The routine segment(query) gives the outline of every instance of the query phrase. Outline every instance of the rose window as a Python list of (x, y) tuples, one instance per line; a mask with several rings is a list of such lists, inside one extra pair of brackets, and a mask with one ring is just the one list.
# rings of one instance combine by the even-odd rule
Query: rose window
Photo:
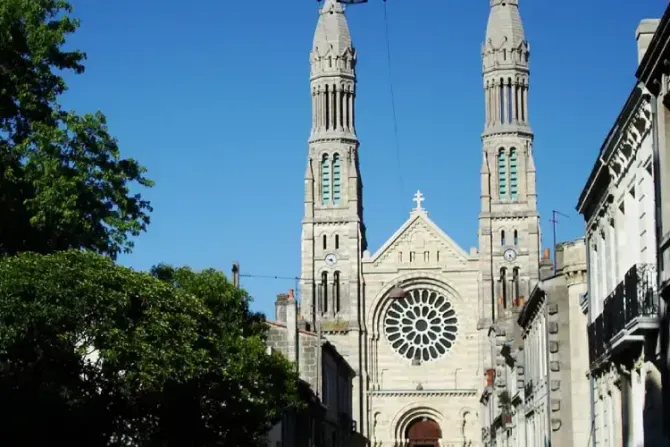
[(384, 319), (384, 325), (386, 337), (391, 346), (402, 356), (408, 359), (419, 359), (425, 362), (439, 359), (448, 353), (456, 340), (458, 325), (458, 319), (450, 301), (442, 294), (431, 290), (421, 289), (416, 289), (409, 292), (406, 297), (394, 301), (389, 308)]

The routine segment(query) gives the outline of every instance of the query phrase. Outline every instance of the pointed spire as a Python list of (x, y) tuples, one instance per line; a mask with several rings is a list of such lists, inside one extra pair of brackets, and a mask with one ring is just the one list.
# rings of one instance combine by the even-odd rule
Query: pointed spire
[(314, 36), (313, 45), (313, 50), (322, 55), (330, 50), (334, 50), (337, 55), (341, 55), (344, 50), (352, 48), (352, 42), (348, 24), (344, 12), (344, 7), (336, 0), (325, 0), (324, 4), (319, 13), (319, 18)]
[(518, 4), (518, 0), (490, 0), (490, 4), (491, 8), (487, 26), (485, 43), (493, 45), (495, 47), (507, 46), (511, 48), (518, 48), (525, 40), (524, 30), (519, 11)]

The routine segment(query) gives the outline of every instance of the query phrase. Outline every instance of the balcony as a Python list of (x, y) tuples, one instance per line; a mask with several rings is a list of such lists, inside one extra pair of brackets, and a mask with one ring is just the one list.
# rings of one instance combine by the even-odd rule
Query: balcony
[(590, 363), (592, 367), (609, 355), (626, 349), (629, 345), (643, 342), (647, 332), (656, 330), (659, 326), (658, 314), (659, 308), (659, 301), (656, 283), (656, 270), (653, 264), (636, 264), (631, 267), (624, 277), (623, 281), (617, 285), (614, 291), (605, 299), (603, 311), (588, 327), (589, 350)]

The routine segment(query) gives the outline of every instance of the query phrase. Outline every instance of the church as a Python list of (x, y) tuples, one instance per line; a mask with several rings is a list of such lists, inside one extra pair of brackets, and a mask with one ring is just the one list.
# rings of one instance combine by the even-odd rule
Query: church
[(358, 430), (375, 446), (482, 446), (483, 412), (490, 411), (479, 402), (485, 383), (485, 372), (497, 368), (499, 355), (489, 341), (489, 332), (517, 312), (539, 277), (540, 234), (533, 155), (533, 133), (529, 124), (529, 45), (525, 38), (517, 0), (491, 0), (482, 56), (485, 125), (483, 129), (478, 250), (465, 251), (430, 219), (419, 191), (414, 197), (415, 205), (405, 223), (377, 250), (367, 246), (359, 155), (360, 145), (355, 129), (357, 54), (342, 5), (335, 0), (325, 0), (319, 14), (310, 57), (311, 127), (306, 168), (301, 243), (300, 318), (309, 323), (348, 361), (354, 375), (352, 415)]

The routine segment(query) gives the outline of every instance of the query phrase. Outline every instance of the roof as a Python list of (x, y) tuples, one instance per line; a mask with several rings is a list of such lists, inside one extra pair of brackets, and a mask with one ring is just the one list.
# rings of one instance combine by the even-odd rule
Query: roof
[(447, 250), (446, 256), (450, 256), (456, 262), (464, 264), (472, 257), (466, 252), (438, 226), (428, 217), (427, 211), (423, 208), (416, 208), (410, 213), (410, 217), (405, 222), (376, 252), (370, 259), (363, 261), (368, 262), (376, 262), (387, 253), (393, 251), (400, 242), (405, 233), (409, 232), (417, 226), (421, 227), (419, 233), (423, 236), (433, 238), (442, 242)]
[(352, 48), (352, 42), (349, 27), (344, 12), (344, 7), (336, 0), (325, 0), (324, 4), (319, 13), (319, 18), (315, 32), (313, 42), (313, 49), (322, 55), (333, 49), (337, 54), (341, 54), (344, 49)]
[(490, 42), (496, 47), (502, 45), (506, 38), (508, 44), (515, 48), (525, 42), (525, 38), (523, 26), (518, 6), (518, 0), (491, 0), (490, 4), (491, 8), (488, 20), (486, 35), (486, 43)]

